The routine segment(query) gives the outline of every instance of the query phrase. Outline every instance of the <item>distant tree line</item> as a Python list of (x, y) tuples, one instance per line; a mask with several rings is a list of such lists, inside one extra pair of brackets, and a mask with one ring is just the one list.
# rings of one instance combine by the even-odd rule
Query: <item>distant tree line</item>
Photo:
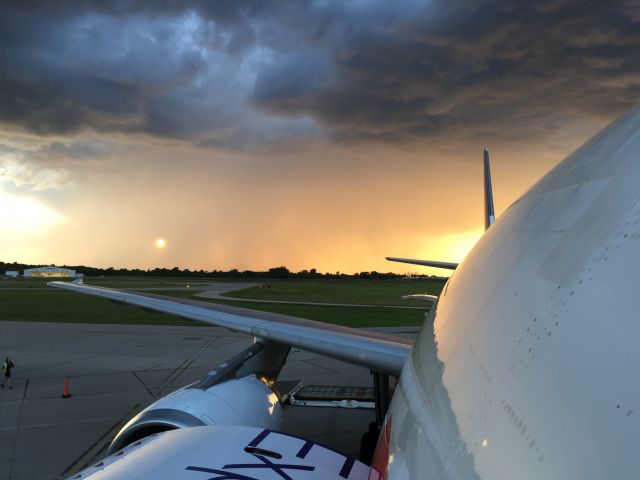
[[(331, 273), (321, 273), (314, 269), (293, 272), (283, 266), (271, 268), (265, 271), (259, 271), (231, 269), (227, 271), (217, 270), (212, 271), (183, 269), (178, 267), (168, 268), (157, 268), (144, 270), (136, 268), (131, 269), (110, 267), (106, 268), (91, 267), (82, 265), (72, 266), (62, 265), (61, 268), (72, 269), (87, 276), (124, 276), (175, 277), (230, 278), (252, 279), (257, 278), (286, 279), (290, 278), (313, 279), (395, 279), (407, 277), (406, 275), (389, 272), (385, 273), (374, 271), (361, 272), (353, 274), (347, 274), (339, 272)], [(11, 263), (0, 262), (0, 274), (12, 270), (21, 272), (25, 269), (40, 267), (45, 265), (32, 265), (15, 262)], [(436, 276), (423, 275), (411, 275), (420, 278), (440, 278)]]

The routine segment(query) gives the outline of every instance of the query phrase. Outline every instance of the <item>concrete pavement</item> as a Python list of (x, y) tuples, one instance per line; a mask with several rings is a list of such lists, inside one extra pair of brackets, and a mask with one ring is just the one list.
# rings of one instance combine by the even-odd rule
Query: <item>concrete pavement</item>
[[(183, 327), (136, 325), (112, 325), (0, 322), (0, 356), (12, 355), (15, 365), (13, 390), (0, 389), (0, 480), (32, 480), (64, 478), (101, 457), (113, 436), (125, 422), (148, 404), (178, 388), (202, 377), (214, 366), (250, 345), (252, 338), (215, 327)], [(357, 454), (361, 434), (375, 415), (372, 410), (347, 410), (288, 406), (285, 411), (285, 431), (317, 440), (351, 455)], [(306, 384), (372, 385), (368, 370), (316, 355), (294, 350), (280, 376), (281, 380), (303, 379)], [(72, 398), (62, 399), (64, 377), (69, 377)], [(394, 332), (413, 337), (415, 329), (395, 329)]]

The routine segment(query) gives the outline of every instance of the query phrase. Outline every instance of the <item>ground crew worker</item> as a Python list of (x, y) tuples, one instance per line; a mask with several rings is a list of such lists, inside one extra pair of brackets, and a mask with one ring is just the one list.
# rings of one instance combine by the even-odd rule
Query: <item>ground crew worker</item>
[(11, 360), (10, 356), (7, 356), (5, 361), (2, 366), (2, 370), (4, 375), (4, 380), (1, 385), (2, 388), (4, 388), (6, 383), (10, 390), (13, 388), (11, 381), (11, 370), (15, 366)]
[(380, 434), (379, 429), (377, 422), (370, 422), (368, 431), (363, 434), (361, 440), (360, 461), (367, 465), (371, 465), (378, 438)]

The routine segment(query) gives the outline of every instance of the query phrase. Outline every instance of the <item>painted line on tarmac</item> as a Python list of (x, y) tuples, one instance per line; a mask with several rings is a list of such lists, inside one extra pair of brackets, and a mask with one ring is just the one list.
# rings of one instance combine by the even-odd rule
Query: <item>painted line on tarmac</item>
[(187, 358), (179, 365), (170, 371), (170, 373), (159, 383), (157, 388), (161, 388), (165, 386), (165, 384), (167, 384), (171, 378), (173, 376), (185, 365), (186, 365), (190, 358)]
[(194, 361), (195, 360), (194, 358), (190, 358), (188, 362), (180, 369), (176, 372), (175, 376), (170, 380), (169, 384), (173, 384), (191, 365)]
[(123, 426), (131, 415), (140, 405), (140, 402), (131, 409), (99, 438), (62, 472), (60, 473), (59, 477), (63, 477), (70, 476), (86, 468), (94, 462), (98, 457), (108, 446), (111, 433)]
[(157, 387), (158, 391), (172, 383), (194, 362), (194, 358), (187, 358), (184, 362), (177, 367), (163, 380), (160, 383)]

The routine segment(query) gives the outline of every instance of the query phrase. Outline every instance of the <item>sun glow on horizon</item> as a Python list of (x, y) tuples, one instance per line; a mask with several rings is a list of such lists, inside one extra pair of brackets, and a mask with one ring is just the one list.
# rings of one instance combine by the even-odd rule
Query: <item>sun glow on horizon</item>
[(441, 261), (456, 262), (461, 262), (471, 250), (483, 234), (483, 229), (467, 231), (456, 233), (449, 233), (441, 235), (434, 235), (427, 238), (420, 242), (423, 246), (416, 258)]
[(166, 245), (166, 240), (162, 238), (158, 238), (155, 242), (155, 246), (159, 249), (163, 249)]
[(4, 193), (0, 193), (0, 218), (2, 218), (5, 230), (18, 234), (39, 234), (51, 227), (62, 222), (64, 218), (60, 213), (39, 202), (29, 198)]
[(481, 229), (471, 231), (446, 235), (444, 238), (448, 245), (447, 249), (452, 259), (452, 261), (461, 262), (467, 255), (475, 245), (482, 235), (484, 231)]

